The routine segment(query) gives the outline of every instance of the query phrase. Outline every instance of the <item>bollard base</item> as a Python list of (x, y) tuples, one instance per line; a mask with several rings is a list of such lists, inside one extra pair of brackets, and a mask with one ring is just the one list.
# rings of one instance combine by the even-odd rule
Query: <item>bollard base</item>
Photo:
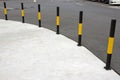
[(5, 20), (8, 20), (8, 18), (6, 14), (5, 16)]
[(77, 44), (77, 46), (81, 46), (81, 44)]
[(39, 22), (39, 27), (41, 27), (41, 20), (37, 21)]
[(22, 18), (22, 23), (25, 23), (25, 20), (23, 15)]
[(57, 32), (55, 33), (59, 35), (61, 33)]
[(109, 70), (111, 70), (111, 67), (106, 67), (105, 65), (104, 69)]
[(59, 25), (57, 25), (57, 29), (56, 34), (60, 34), (59, 31)]
[(78, 35), (78, 46), (81, 46), (81, 43), (82, 35)]
[(106, 66), (104, 68), (107, 70), (111, 70), (111, 62), (112, 54), (107, 54), (107, 59)]

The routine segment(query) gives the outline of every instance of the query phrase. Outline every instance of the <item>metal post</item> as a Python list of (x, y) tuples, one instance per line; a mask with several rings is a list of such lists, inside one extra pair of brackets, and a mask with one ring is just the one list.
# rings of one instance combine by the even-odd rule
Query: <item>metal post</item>
[(7, 13), (6, 2), (4, 2), (4, 10), (5, 20), (8, 20)]
[(38, 4), (38, 19), (39, 27), (41, 27), (41, 11), (40, 13), (41, 9), (40, 8), (40, 4)]
[(56, 34), (60, 34), (59, 31), (60, 21), (59, 8), (58, 6), (57, 8), (57, 12), (56, 21), (56, 25), (57, 29)]
[(24, 10), (24, 6), (22, 2), (21, 5), (21, 11), (22, 19), (22, 23), (26, 23), (25, 22), (24, 13), (25, 15)]
[(83, 23), (82, 24), (83, 20), (83, 11), (80, 11), (79, 15), (79, 19), (78, 30), (78, 46), (81, 46), (82, 37), (82, 33)]
[(114, 37), (116, 24), (116, 20), (114, 18), (111, 22), (110, 34), (109, 38), (108, 43), (107, 55), (107, 59), (105, 68), (106, 70), (110, 70), (111, 68), (111, 61), (113, 49), (114, 41)]

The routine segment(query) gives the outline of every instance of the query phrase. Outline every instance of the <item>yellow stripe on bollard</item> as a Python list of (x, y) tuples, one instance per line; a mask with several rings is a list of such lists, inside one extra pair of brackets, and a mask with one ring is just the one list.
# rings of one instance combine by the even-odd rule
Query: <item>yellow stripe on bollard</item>
[(38, 20), (41, 20), (41, 14), (42, 13), (38, 12)]
[(56, 18), (56, 25), (60, 25), (60, 17), (58, 15)]
[(108, 54), (112, 54), (114, 41), (114, 37), (109, 37), (108, 46), (107, 52)]
[(78, 26), (78, 35), (82, 35), (82, 27), (83, 27), (82, 23), (79, 23)]
[(23, 17), (24, 15), (24, 10), (21, 10), (21, 13)]
[(6, 16), (7, 13), (7, 9), (5, 7), (4, 9), (4, 13)]

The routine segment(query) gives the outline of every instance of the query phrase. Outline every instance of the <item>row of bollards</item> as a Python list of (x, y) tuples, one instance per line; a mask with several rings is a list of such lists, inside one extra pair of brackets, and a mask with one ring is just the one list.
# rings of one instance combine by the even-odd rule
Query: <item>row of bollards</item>
[[(114, 41), (114, 37), (116, 24), (116, 20), (114, 19), (112, 19), (111, 22), (110, 34), (108, 42), (107, 57), (105, 69), (108, 70), (112, 69), (111, 68), (111, 67), (110, 64), (111, 66), (111, 61), (113, 49)], [(78, 46), (82, 46), (82, 43), (81, 45), (82, 41), (82, 36), (83, 22), (83, 11), (80, 11), (79, 16), (78, 31)], [(59, 30), (60, 24), (60, 9), (58, 6), (57, 8), (56, 12), (57, 10), (56, 19), (56, 34), (60, 34)], [(38, 6), (38, 26), (41, 27), (41, 8), (39, 3)], [(22, 2), (21, 5), (21, 9), (22, 23), (25, 23), (25, 20), (24, 15), (25, 17), (24, 6)], [(7, 13), (6, 1), (5, 3), (4, 1), (4, 10), (5, 20), (8, 20)]]

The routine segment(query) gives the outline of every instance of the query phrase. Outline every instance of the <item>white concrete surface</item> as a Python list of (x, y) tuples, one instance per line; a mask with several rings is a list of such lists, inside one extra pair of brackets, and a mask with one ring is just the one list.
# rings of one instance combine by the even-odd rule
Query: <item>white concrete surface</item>
[(120, 76), (116, 74), (113, 70), (107, 71), (103, 68), (105, 65), (103, 62), (96, 57), (88, 50), (84, 47), (80, 47), (76, 46), (78, 44), (62, 35), (56, 35), (56, 33), (47, 29), (43, 28), (38, 28), (37, 26), (19, 22), (12, 21), (8, 21), (0, 20), (0, 80), (120, 80)]

